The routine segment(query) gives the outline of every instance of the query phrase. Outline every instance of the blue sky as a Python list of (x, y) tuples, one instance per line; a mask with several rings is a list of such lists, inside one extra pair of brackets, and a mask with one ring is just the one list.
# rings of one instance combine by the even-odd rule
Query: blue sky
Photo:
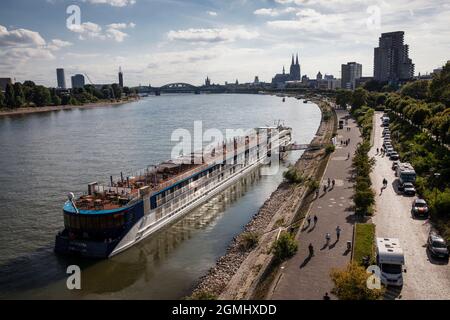
[[(340, 77), (340, 65), (349, 61), (356, 61), (363, 64), (363, 75), (373, 75), (373, 50), (382, 32), (404, 30), (406, 43), (410, 45), (410, 56), (416, 65), (416, 73), (430, 72), (450, 59), (450, 1), (399, 0), (395, 1), (361, 0), (186, 0), (2, 0), (0, 15), (0, 77), (12, 77), (20, 81), (31, 79), (38, 83), (50, 86), (56, 86), (55, 67), (65, 67), (68, 84), (70, 75), (86, 72), (95, 83), (108, 83), (116, 81), (118, 67), (122, 66), (126, 85), (150, 84), (157, 85), (178, 81), (200, 84), (208, 74), (214, 83), (234, 82), (236, 78), (241, 82), (250, 82), (257, 74), (260, 80), (267, 81), (285, 65), (289, 69), (291, 53), (299, 53), (302, 73), (314, 78), (318, 71)], [(68, 28), (65, 20), (70, 16), (65, 11), (70, 4), (79, 6), (81, 13), (81, 25)]]

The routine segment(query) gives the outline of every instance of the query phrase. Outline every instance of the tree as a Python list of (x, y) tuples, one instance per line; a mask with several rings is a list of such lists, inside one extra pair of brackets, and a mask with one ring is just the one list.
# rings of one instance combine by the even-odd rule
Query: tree
[(368, 91), (381, 91), (383, 87), (385, 84), (384, 82), (380, 82), (376, 80), (370, 80), (364, 84), (363, 88)]
[(8, 83), (6, 86), (5, 93), (5, 101), (6, 107), (10, 108), (14, 108), (15, 104), (15, 96), (14, 89), (13, 85)]
[(58, 95), (54, 94), (53, 96), (52, 94), (51, 101), (52, 99), (52, 104), (56, 106), (61, 105), (62, 102), (60, 97)]
[(352, 99), (352, 92), (348, 90), (339, 89), (336, 93), (336, 104), (340, 106), (342, 108), (346, 108), (347, 104), (350, 104)]
[(368, 92), (362, 88), (360, 87), (359, 87), (353, 92), (352, 97), (352, 109), (358, 109), (367, 103)]
[(408, 96), (415, 99), (419, 99), (424, 100), (428, 98), (429, 89), (430, 83), (430, 81), (426, 80), (415, 80), (417, 81), (410, 82), (406, 84), (401, 88), (400, 93), (403, 96)]
[(114, 83), (111, 87), (113, 92), (113, 97), (116, 99), (120, 99), (122, 95), (122, 89), (118, 84)]
[(331, 278), (334, 284), (334, 287), (331, 292), (336, 295), (340, 300), (378, 300), (384, 295), (384, 289), (369, 289), (367, 285), (367, 281), (371, 274), (366, 272), (365, 268), (355, 263), (351, 263), (343, 269), (333, 269), (331, 272)]
[(38, 107), (43, 107), (41, 106), (49, 105), (51, 102), (51, 97), (49, 89), (43, 86), (35, 86), (33, 89), (33, 100), (34, 104)]
[(5, 97), (2, 91), (0, 89), (0, 108), (5, 107)]
[(293, 235), (287, 232), (282, 232), (279, 237), (274, 243), (272, 248), (274, 253), (275, 258), (279, 261), (282, 261), (287, 259), (291, 257), (295, 254), (298, 249), (298, 245)]
[(18, 108), (23, 106), (22, 105), (25, 103), (25, 98), (22, 86), (22, 84), (18, 82), (14, 83), (14, 93), (15, 97), (14, 102), (14, 107)]
[(434, 76), (429, 88), (431, 100), (437, 102), (441, 102), (450, 108), (450, 62), (448, 62), (443, 67), (441, 72)]

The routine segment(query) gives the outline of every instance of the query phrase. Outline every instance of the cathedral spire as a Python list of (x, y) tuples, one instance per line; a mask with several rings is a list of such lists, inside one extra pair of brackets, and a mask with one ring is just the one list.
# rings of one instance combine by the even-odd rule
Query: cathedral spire
[(298, 65), (299, 64), (298, 59), (298, 52), (296, 55), (296, 65)]
[(292, 58), (291, 65), (294, 65), (294, 54), (292, 54)]
[(283, 74), (285, 74), (285, 67), (283, 65)]

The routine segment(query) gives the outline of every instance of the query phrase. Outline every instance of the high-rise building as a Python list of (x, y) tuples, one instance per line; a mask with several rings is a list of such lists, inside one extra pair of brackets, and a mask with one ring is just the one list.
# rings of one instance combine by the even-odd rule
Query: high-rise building
[(119, 74), (118, 72), (119, 84), (120, 88), (123, 88), (124, 87), (123, 78), (123, 74), (120, 66), (119, 69)]
[(71, 77), (71, 79), (72, 89), (77, 88), (83, 88), (85, 84), (85, 79), (83, 75), (81, 74), (77, 74)]
[(358, 63), (354, 62), (349, 62), (346, 64), (342, 64), (341, 67), (341, 87), (345, 89), (355, 90), (356, 86), (356, 80), (362, 77), (362, 65)]
[(65, 73), (63, 68), (58, 68), (56, 69), (57, 77), (57, 87), (60, 89), (66, 89), (66, 86)]
[(379, 39), (379, 47), (374, 49), (374, 79), (378, 81), (384, 82), (397, 83), (406, 80), (412, 79), (414, 75), (414, 65), (409, 57), (409, 46), (404, 44), (404, 31), (398, 31), (396, 32), (382, 33)]

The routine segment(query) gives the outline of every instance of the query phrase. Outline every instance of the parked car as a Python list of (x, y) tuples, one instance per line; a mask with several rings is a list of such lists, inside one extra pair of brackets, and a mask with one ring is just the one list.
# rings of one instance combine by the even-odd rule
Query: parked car
[(392, 167), (392, 170), (396, 171), (397, 166), (398, 168), (399, 161), (393, 161), (392, 165), (391, 169)]
[(413, 201), (412, 206), (412, 212), (415, 216), (419, 216), (426, 217), (428, 216), (429, 209), (427, 204), (425, 200), (423, 199), (417, 199)]
[(393, 148), (393, 147), (390, 141), (386, 141), (386, 143), (385, 141), (383, 145), (384, 147), (385, 148)]
[(427, 247), (433, 257), (448, 259), (449, 257), (449, 252), (447, 244), (443, 238), (437, 234), (433, 232), (430, 232), (427, 243)]
[(388, 147), (387, 149), (386, 147), (386, 156), (390, 156), (391, 154), (391, 153), (395, 152), (393, 148), (392, 147)]
[(407, 182), (403, 184), (403, 194), (407, 196), (413, 196), (417, 193), (416, 192), (415, 188), (413, 184), (409, 182)]
[(390, 130), (389, 129), (385, 129), (385, 131), (384, 129), (382, 135), (383, 137), (388, 134), (390, 135)]
[(389, 155), (389, 159), (392, 160), (399, 160), (399, 155), (398, 153), (394, 151), (395, 152), (393, 152)]

